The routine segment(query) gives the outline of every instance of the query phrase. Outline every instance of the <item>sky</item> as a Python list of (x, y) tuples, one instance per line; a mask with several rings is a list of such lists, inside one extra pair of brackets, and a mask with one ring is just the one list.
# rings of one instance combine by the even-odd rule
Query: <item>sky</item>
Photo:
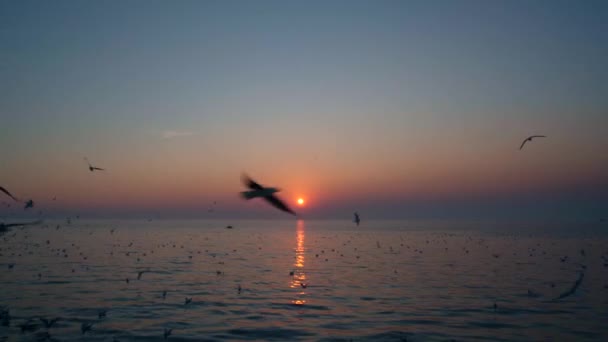
[[(31, 198), (45, 215), (208, 217), (287, 218), (261, 201), (243, 201), (237, 193), (245, 190), (239, 178), (245, 173), (264, 185), (282, 188), (280, 196), (305, 218), (350, 218), (354, 210), (369, 218), (596, 218), (608, 211), (608, 7), (607, 1), (68, 1), (1, 1), (0, 11), (0, 184), (21, 198)], [(518, 150), (523, 139), (532, 134), (548, 135)], [(89, 172), (84, 157), (107, 171)], [(21, 214), (22, 210), (2, 208), (0, 217)], [(213, 213), (207, 211), (213, 201), (218, 202)], [(305, 199), (305, 206), (296, 206), (299, 197)]]

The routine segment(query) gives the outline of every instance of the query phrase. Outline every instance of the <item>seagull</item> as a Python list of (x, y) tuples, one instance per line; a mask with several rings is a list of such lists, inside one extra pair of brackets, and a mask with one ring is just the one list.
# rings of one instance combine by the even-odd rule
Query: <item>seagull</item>
[(574, 294), (577, 289), (580, 285), (584, 277), (584, 272), (581, 272), (578, 279), (576, 281), (571, 288), (567, 291), (561, 294), (556, 298), (553, 300), (557, 300), (562, 299), (571, 295)]
[(44, 325), (47, 329), (51, 328), (59, 319), (60, 318), (49, 319), (51, 320), (43, 318), (39, 318), (39, 319)]
[(265, 188), (247, 176), (243, 174), (243, 181), (246, 186), (252, 190), (248, 191), (241, 192), (241, 195), (247, 200), (249, 200), (258, 197), (262, 197), (268, 202), (275, 207), (280, 210), (291, 214), (297, 216), (295, 212), (291, 210), (288, 206), (277, 197), (274, 194), (280, 191), (280, 189), (269, 187)]
[(25, 202), (24, 210), (27, 210), (29, 208), (33, 208), (34, 204), (33, 200), (31, 199)]
[(91, 330), (93, 326), (93, 323), (91, 323), (83, 322), (81, 325), (81, 330), (82, 334), (85, 334), (86, 332)]
[(186, 296), (185, 300), (184, 305), (186, 305), (192, 302), (192, 298), (187, 298)]
[(164, 339), (166, 339), (171, 335), (172, 331), (172, 329), (169, 329), (165, 328), (164, 331), (164, 335), (163, 333)]
[(33, 331), (37, 329), (37, 327), (35, 324), (33, 319), (31, 318), (26, 321), (26, 322), (19, 325), (22, 333), (26, 331)]
[(7, 196), (11, 197), (14, 201), (18, 201), (18, 199), (12, 195), (9, 191), (4, 188), (5, 187), (0, 186), (0, 191), (1, 191), (7, 195)]
[(523, 148), (526, 143), (526, 142), (530, 141), (530, 142), (535, 138), (544, 138), (547, 136), (541, 135), (533, 135), (525, 139), (522, 143), (520, 147), (520, 151)]
[(359, 216), (357, 212), (355, 212), (354, 215), (354, 221), (357, 225), (358, 227), (360, 223), (360, 219)]
[(7, 309), (0, 309), (0, 315), (1, 325), (4, 326), (9, 326), (11, 317), (10, 315), (10, 311), (7, 307)]
[(88, 165), (90, 171), (93, 172), (97, 170), (101, 171), (105, 171), (105, 169), (93, 166), (88, 160), (85, 156), (84, 158)]

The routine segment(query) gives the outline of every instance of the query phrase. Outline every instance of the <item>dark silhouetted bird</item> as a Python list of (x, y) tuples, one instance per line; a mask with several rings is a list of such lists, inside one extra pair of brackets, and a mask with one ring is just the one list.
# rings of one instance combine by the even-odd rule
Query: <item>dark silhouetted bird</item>
[(252, 190), (248, 191), (241, 192), (241, 195), (247, 200), (255, 198), (260, 197), (264, 199), (269, 203), (278, 209), (291, 214), (297, 216), (295, 212), (291, 209), (282, 201), (274, 194), (281, 190), (277, 188), (268, 187), (264, 187), (247, 176), (243, 174), (243, 181), (246, 186)]
[(43, 318), (39, 318), (39, 319), (44, 325), (47, 329), (51, 328), (59, 319), (60, 318), (55, 318), (50, 320)]
[(35, 207), (34, 206), (34, 203), (32, 199), (29, 200), (25, 202), (24, 210), (31, 208)]
[(86, 332), (91, 330), (93, 326), (93, 323), (91, 323), (83, 322), (81, 325), (81, 330), (82, 334), (85, 334)]
[(556, 298), (553, 300), (557, 300), (562, 299), (571, 295), (575, 293), (575, 292), (582, 282), (582, 281), (584, 277), (584, 272), (581, 272), (578, 278), (570, 289), (561, 294)]
[(541, 135), (533, 135), (525, 139), (522, 143), (520, 147), (520, 151), (524, 146), (529, 140), (530, 142), (535, 138), (544, 138), (547, 136)]
[(94, 166), (90, 163), (86, 157), (83, 159), (87, 162), (89, 170), (92, 172), (99, 170), (100, 171), (105, 171), (105, 169)]
[(172, 329), (165, 328), (163, 333), (164, 339), (167, 339), (172, 333)]

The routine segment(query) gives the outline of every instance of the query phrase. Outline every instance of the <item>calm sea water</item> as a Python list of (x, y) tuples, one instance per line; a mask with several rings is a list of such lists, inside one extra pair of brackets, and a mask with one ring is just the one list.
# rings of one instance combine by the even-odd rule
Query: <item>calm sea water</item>
[[(608, 239), (606, 226), (580, 230), (577, 226), (561, 227), (542, 225), (521, 226), (439, 222), (366, 221), (359, 227), (347, 221), (75, 221), (71, 223), (47, 221), (44, 226), (15, 229), (0, 236), (0, 304), (11, 316), (0, 320), (0, 340), (26, 341), (49, 338), (61, 341), (162, 341), (164, 329), (173, 329), (169, 340), (209, 341), (242, 340), (402, 341), (543, 340), (608, 340)], [(585, 275), (578, 289), (565, 299), (553, 300), (571, 288), (582, 271)], [(38, 318), (60, 318), (51, 328), (46, 328)], [(92, 330), (82, 334), (81, 324), (92, 323)]]

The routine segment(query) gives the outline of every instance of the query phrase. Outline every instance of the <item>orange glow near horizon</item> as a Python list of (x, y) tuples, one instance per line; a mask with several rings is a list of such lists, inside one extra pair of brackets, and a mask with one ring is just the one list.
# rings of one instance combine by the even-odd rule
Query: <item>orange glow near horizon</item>
[(305, 202), (303, 198), (298, 198), (297, 202), (299, 206), (303, 206)]

